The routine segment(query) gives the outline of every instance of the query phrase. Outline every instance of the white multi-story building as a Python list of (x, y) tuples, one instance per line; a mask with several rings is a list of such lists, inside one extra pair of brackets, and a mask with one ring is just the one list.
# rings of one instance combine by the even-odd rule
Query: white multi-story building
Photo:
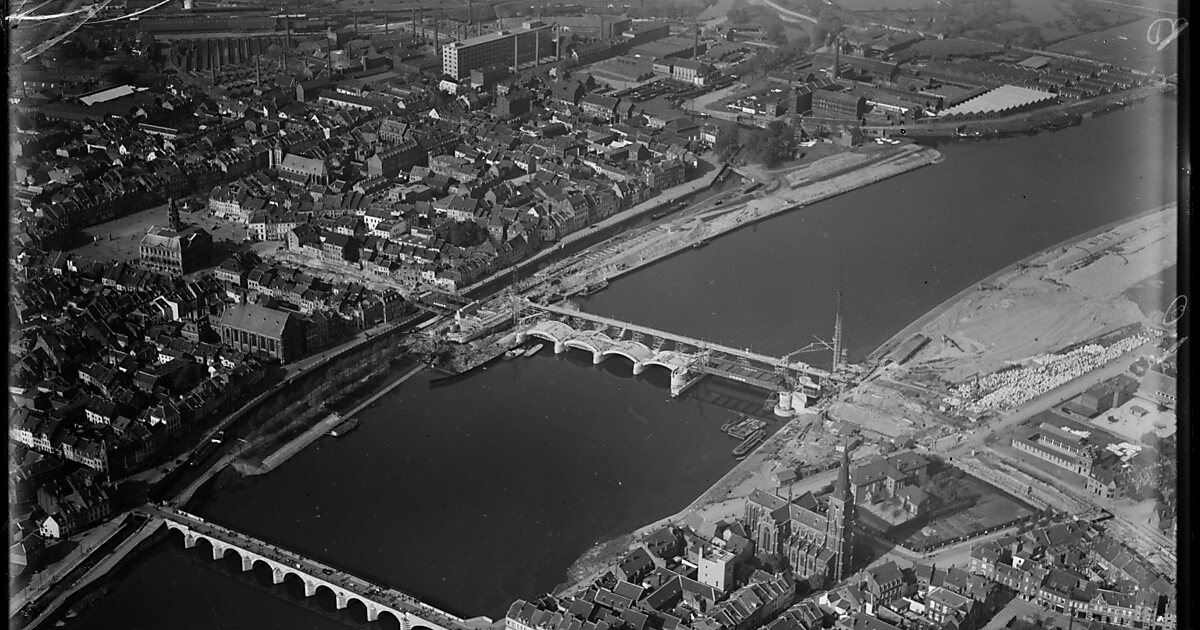
[(466, 39), (443, 46), (442, 53), (443, 73), (456, 79), (462, 79), (470, 76), (471, 71), (497, 64), (517, 66), (556, 54), (552, 26), (543, 21), (526, 21), (520, 29), (502, 31)]

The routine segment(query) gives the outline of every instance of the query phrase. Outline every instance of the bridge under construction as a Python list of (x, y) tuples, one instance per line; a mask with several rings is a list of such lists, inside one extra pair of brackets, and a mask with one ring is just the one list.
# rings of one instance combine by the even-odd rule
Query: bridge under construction
[(831, 378), (831, 373), (799, 361), (770, 356), (746, 349), (740, 349), (687, 336), (555, 305), (538, 304), (523, 300), (513, 305), (517, 318), (517, 341), (522, 342), (530, 338), (539, 338), (553, 343), (555, 352), (560, 353), (574, 347), (592, 353), (594, 363), (598, 364), (613, 356), (621, 356), (633, 362), (633, 374), (639, 374), (650, 366), (659, 366), (671, 371), (671, 396), (678, 396), (705, 376), (716, 376), (770, 391), (777, 396), (775, 410), (778, 415), (788, 416), (805, 407), (821, 394), (822, 383)]

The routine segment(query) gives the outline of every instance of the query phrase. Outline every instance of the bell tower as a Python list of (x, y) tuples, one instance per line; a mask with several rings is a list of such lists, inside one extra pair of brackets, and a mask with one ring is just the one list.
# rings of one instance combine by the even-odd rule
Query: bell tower
[(174, 199), (172, 197), (169, 201), (168, 210), (168, 224), (171, 230), (178, 231), (182, 228), (182, 222), (180, 218), (179, 211)]
[(843, 445), (842, 459), (834, 489), (828, 500), (826, 547), (835, 554), (833, 569), (830, 578), (833, 583), (839, 583), (851, 574), (853, 555), (853, 544), (856, 521), (856, 508), (853, 495), (850, 489), (848, 449)]

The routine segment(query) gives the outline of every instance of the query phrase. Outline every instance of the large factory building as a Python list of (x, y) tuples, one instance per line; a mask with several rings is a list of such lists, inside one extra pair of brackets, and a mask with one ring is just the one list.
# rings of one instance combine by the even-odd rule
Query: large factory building
[(556, 55), (554, 37), (551, 25), (541, 21), (527, 21), (521, 28), (488, 34), (452, 43), (443, 47), (443, 73), (456, 79), (467, 78), (473, 70), (497, 64), (516, 66), (534, 61), (538, 58)]

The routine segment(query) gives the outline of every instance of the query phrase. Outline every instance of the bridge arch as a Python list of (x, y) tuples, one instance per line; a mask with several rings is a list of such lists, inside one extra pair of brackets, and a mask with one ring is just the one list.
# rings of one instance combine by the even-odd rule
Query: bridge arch
[(323, 583), (319, 583), (311, 596), (321, 608), (327, 611), (333, 611), (337, 609), (338, 596), (334, 589), (327, 584)]
[(215, 551), (217, 547), (216, 542), (207, 536), (200, 534), (195, 534), (195, 541), (190, 552), (197, 554), (206, 560), (214, 560)]
[(305, 576), (293, 570), (283, 569), (282, 574), (282, 578), (277, 584), (281, 587), (291, 596), (298, 598), (306, 598), (311, 596), (310, 591), (306, 582)]
[(369, 605), (359, 597), (352, 595), (345, 600), (345, 605), (342, 613), (356, 622), (361, 624), (370, 622)]
[(671, 364), (666, 361), (656, 358), (652, 358), (644, 361), (643, 360), (643, 364), (648, 367), (655, 366), (663, 368), (669, 371), (673, 371), (677, 367)]
[(377, 621), (378, 625), (383, 628), (393, 629), (404, 629), (404, 624), (401, 616), (389, 609), (383, 609), (379, 611)]
[(584, 350), (593, 354), (593, 355), (597, 354), (601, 351), (586, 339), (574, 338), (569, 338), (563, 344), (568, 348), (572, 348)]
[(553, 334), (547, 331), (534, 328), (526, 332), (527, 337), (536, 337), (555, 344), (563, 342), (558, 338)]
[(635, 364), (643, 363), (629, 351), (619, 348), (609, 348), (599, 352), (602, 361), (603, 360), (611, 356), (618, 356), (623, 357)]

